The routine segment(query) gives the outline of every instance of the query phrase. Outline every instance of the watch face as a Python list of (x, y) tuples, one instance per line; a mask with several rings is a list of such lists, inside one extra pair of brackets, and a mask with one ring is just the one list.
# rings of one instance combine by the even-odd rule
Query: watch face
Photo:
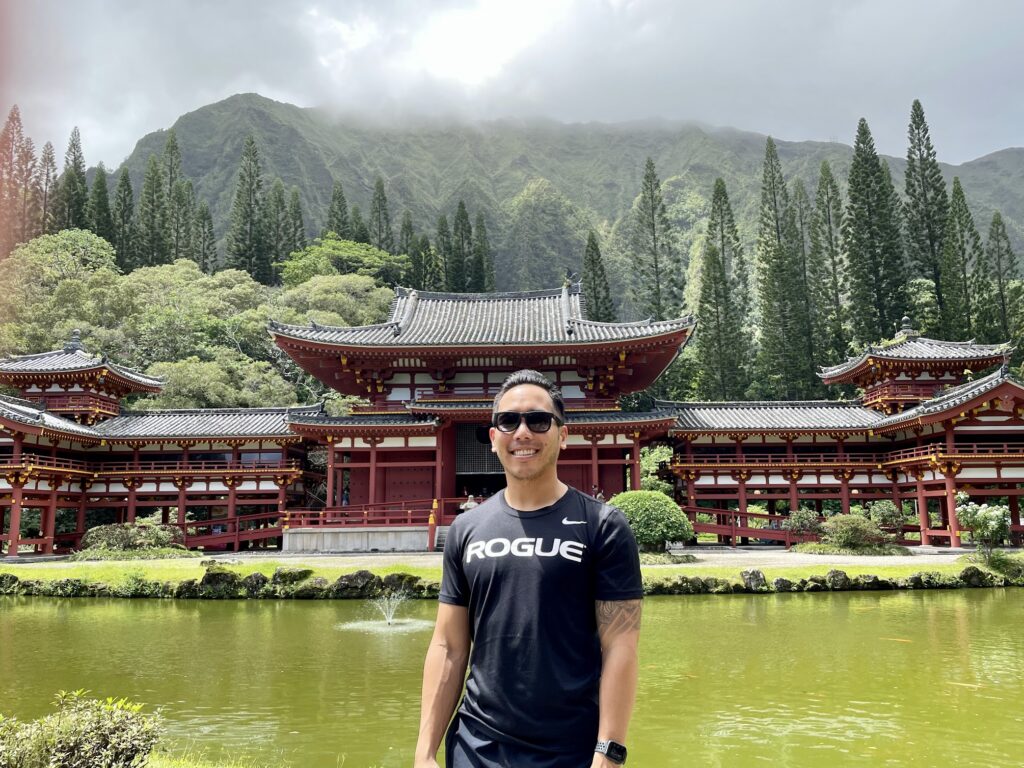
[(598, 743), (596, 751), (605, 755), (614, 762), (621, 764), (625, 762), (627, 753), (626, 747), (613, 741), (604, 741)]

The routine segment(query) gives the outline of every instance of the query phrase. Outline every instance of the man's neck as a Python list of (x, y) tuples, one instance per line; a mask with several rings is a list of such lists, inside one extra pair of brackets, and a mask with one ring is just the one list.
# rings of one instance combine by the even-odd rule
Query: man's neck
[(511, 477), (505, 490), (505, 502), (514, 509), (521, 511), (534, 511), (553, 505), (567, 492), (568, 486), (555, 477), (548, 480), (540, 480), (518, 481)]

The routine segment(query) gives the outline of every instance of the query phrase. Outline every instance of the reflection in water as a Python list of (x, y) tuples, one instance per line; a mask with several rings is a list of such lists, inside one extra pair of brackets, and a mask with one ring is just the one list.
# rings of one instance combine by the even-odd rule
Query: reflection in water
[[(899, 766), (927, 768), (1019, 765), (1024, 731), (1024, 649), (1020, 629), (1024, 595), (1019, 589), (965, 591), (655, 598), (646, 601), (641, 651), (641, 685), (630, 740), (631, 764), (652, 768), (690, 766), (818, 768), (822, 766)], [(97, 695), (125, 695), (164, 709), (173, 743), (218, 755), (313, 768), (335, 768), (343, 754), (347, 768), (409, 766), (418, 720), (420, 675), (437, 603), (410, 600), (393, 626), (372, 618), (363, 601), (152, 601), (12, 599), (0, 599), (0, 711), (28, 718), (44, 714), (57, 689), (87, 688)]]

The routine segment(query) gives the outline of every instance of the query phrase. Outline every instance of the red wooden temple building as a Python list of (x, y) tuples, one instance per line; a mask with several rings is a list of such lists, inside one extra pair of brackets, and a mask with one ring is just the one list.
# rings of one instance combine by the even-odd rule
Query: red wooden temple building
[[(678, 422), (670, 432), (676, 449), (668, 476), (675, 478), (678, 497), (694, 519), (704, 511), (699, 530), (717, 533), (726, 540), (749, 538), (788, 541), (786, 533), (776, 527), (777, 514), (804, 505), (822, 511), (827, 502), (847, 513), (852, 505), (888, 498), (898, 505), (913, 505), (918, 525), (904, 527), (919, 543), (961, 546), (955, 510), (955, 495), (962, 491), (977, 499), (1007, 497), (1015, 539), (1022, 534), (1019, 507), (1024, 485), (1024, 384), (1008, 372), (1009, 346), (940, 341), (921, 337), (905, 317), (902, 330), (890, 343), (869, 348), (862, 354), (818, 373), (827, 385), (855, 385), (863, 394), (855, 401), (785, 402), (659, 403), (661, 407), (674, 409)], [(768, 516), (747, 514), (751, 504), (764, 505)], [(973, 378), (973, 374), (996, 366), (992, 373)]]
[(77, 335), (61, 350), (0, 360), (0, 383), (18, 390), (19, 397), (0, 396), (0, 543), (10, 553), (51, 552), (77, 547), (88, 525), (154, 516), (184, 529), (188, 546), (234, 549), (280, 543), (288, 550), (425, 549), (431, 517), (442, 531), (468, 495), (485, 496), (502, 488), (505, 477), (485, 438), (491, 400), (507, 373), (529, 366), (559, 382), (566, 399), (571, 437), (558, 467), (564, 481), (588, 492), (597, 487), (607, 496), (639, 485), (639, 450), (644, 444), (669, 441), (675, 457), (664, 473), (675, 481), (678, 500), (704, 530), (734, 543), (749, 538), (784, 540), (776, 523), (798, 505), (841, 507), (883, 498), (915, 506), (921, 543), (960, 545), (952, 499), (962, 489), (976, 497), (1008, 497), (1016, 536), (1021, 532), (1018, 501), (1024, 482), (1024, 385), (1005, 368), (1009, 347), (922, 339), (907, 323), (895, 340), (820, 373), (825, 383), (856, 386), (864, 392), (858, 401), (696, 403), (659, 403), (648, 413), (626, 413), (618, 407), (619, 396), (649, 387), (676, 357), (695, 327), (692, 317), (661, 322), (601, 323), (587, 319), (585, 298), (576, 284), (545, 291), (486, 294), (429, 293), (398, 288), (385, 323), (361, 327), (293, 326), (270, 323), (275, 344), (329, 388), (365, 399), (346, 416), (328, 416), (320, 405), (286, 408), (131, 411), (120, 408), (124, 397), (160, 391), (162, 382), (88, 353)]

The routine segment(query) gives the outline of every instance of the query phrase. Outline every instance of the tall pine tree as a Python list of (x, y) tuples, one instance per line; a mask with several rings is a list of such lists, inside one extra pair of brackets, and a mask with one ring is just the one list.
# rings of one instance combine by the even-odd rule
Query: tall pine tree
[(88, 192), (86, 177), (86, 169), (79, 130), (76, 126), (72, 131), (65, 157), (64, 167), (59, 184), (59, 208), (57, 214), (59, 230), (73, 228), (84, 229), (88, 228), (87, 202)]
[(452, 226), (451, 249), (448, 268), (449, 282), (448, 291), (462, 292), (467, 290), (467, 266), (472, 256), (472, 228), (466, 207), (463, 201), (459, 200)]
[(906, 224), (906, 250), (911, 264), (920, 276), (932, 280), (936, 302), (941, 316), (946, 303), (942, 288), (941, 266), (944, 236), (949, 209), (946, 185), (941, 172), (920, 101), (915, 99), (912, 105), (908, 133), (907, 167), (905, 172)]
[(256, 281), (266, 284), (272, 283), (272, 273), (263, 215), (264, 211), (262, 170), (255, 138), (250, 134), (245, 140), (231, 214), (226, 244), (228, 266), (248, 272)]
[(156, 156), (152, 155), (149, 159), (138, 204), (136, 249), (137, 259), (136, 266), (153, 266), (168, 262), (170, 252), (166, 226), (167, 206), (162, 165)]
[(724, 181), (719, 177), (715, 182), (707, 231), (702, 252), (698, 314), (700, 318), (700, 332), (697, 336), (695, 346), (698, 367), (695, 387), (701, 397), (722, 400), (742, 398), (750, 383), (750, 348), (745, 307), (738, 305), (736, 300), (740, 285), (735, 275), (735, 266), (744, 264), (741, 244)]
[(304, 249), (307, 245), (305, 226), (300, 194), (298, 187), (293, 186), (290, 195), (287, 213), (287, 250), (289, 254)]
[(214, 272), (217, 266), (218, 258), (212, 218), (209, 207), (205, 200), (198, 204), (192, 221), (193, 231), (190, 239), (191, 257), (203, 272), (208, 273)]
[(370, 236), (370, 244), (383, 251), (390, 253), (395, 253), (395, 242), (390, 217), (388, 202), (382, 178), (378, 176), (375, 181), (374, 191), (371, 202), (368, 225)]
[(110, 204), (106, 169), (101, 161), (97, 167), (90, 195), (88, 207), (89, 227), (95, 234), (113, 244), (114, 240), (114, 224)]
[(370, 233), (367, 225), (362, 216), (358, 205), (352, 205), (350, 215), (350, 222), (351, 240), (361, 243), (370, 244)]
[(647, 157), (640, 194), (634, 207), (633, 218), (633, 245), (637, 271), (641, 279), (637, 302), (643, 312), (658, 320), (668, 319), (682, 310), (682, 297), (685, 278), (685, 273), (678, 261), (674, 244), (674, 234), (668, 217), (659, 179), (652, 159)]
[(601, 322), (616, 322), (615, 313), (603, 260), (596, 234), (592, 229), (589, 233), (582, 266), (582, 288), (586, 303), (586, 314), (588, 319)]
[(965, 340), (977, 333), (978, 309), (983, 303), (977, 293), (976, 276), (984, 272), (984, 253), (979, 235), (968, 206), (959, 178), (954, 178), (946, 229), (944, 234), (941, 265), (942, 289), (945, 299), (940, 319), (945, 338), (952, 340)]
[(39, 200), (39, 194), (37, 170), (38, 165), (35, 153), (34, 143), (30, 137), (24, 136), (16, 149), (13, 170), (13, 196), (15, 223), (15, 242), (20, 243), (28, 242), (41, 232), (37, 227)]
[(1019, 313), (1022, 298), (1017, 259), (1012, 249), (1007, 231), (1000, 212), (996, 211), (993, 215), (988, 234), (985, 252), (992, 283), (991, 292), (993, 298), (995, 337), (995, 342), (1006, 342), (1017, 336), (1018, 330), (1014, 327), (1016, 317)]
[(472, 235), (473, 241), (472, 249), (473, 255), (473, 284), (480, 287), (470, 289), (485, 292), (494, 292), (496, 288), (496, 278), (489, 238), (483, 213), (478, 210)]
[(799, 232), (774, 141), (768, 137), (763, 170), (757, 248), (757, 270), (759, 293), (760, 342), (757, 364), (759, 393), (773, 398), (792, 399), (803, 397), (812, 386), (813, 362), (806, 354), (807, 337), (810, 333), (806, 320), (804, 292), (807, 286), (803, 279), (799, 251)]
[(287, 202), (283, 183), (280, 178), (275, 178), (269, 194), (265, 197), (263, 217), (264, 224), (265, 240), (272, 272), (272, 280), (275, 284), (280, 281), (280, 271), (289, 254), (290, 230), (287, 215)]
[(427, 235), (421, 235), (419, 249), (422, 264), (422, 289), (426, 291), (442, 292), (445, 288), (443, 262), (439, 253), (431, 244)]
[(348, 204), (340, 182), (335, 182), (332, 191), (332, 196), (327, 219), (327, 225), (324, 232), (332, 231), (342, 239), (353, 240)]
[(848, 260), (851, 324), (855, 340), (862, 345), (893, 337), (907, 308), (906, 277), (898, 201), (887, 167), (879, 160), (867, 122), (862, 117), (858, 125), (848, 183), (848, 200), (843, 227), (844, 245)]
[(170, 261), (189, 257), (191, 251), (190, 242), (195, 204), (194, 193), (191, 185), (182, 175), (182, 161), (180, 149), (173, 127), (168, 133), (168, 137), (163, 151), (162, 160), (167, 208), (167, 237)]
[(822, 161), (815, 199), (815, 208), (812, 216), (808, 273), (812, 305), (820, 332), (819, 345), (820, 363), (824, 365), (837, 364), (847, 357), (849, 338), (847, 327), (847, 272), (842, 240), (842, 202), (838, 186), (828, 162)]
[(52, 143), (46, 141), (41, 154), (38, 175), (38, 185), (40, 197), (38, 230), (42, 233), (51, 233), (56, 231), (56, 201), (58, 185), (58, 177), (55, 156), (55, 151)]
[(434, 247), (441, 266), (444, 290), (453, 291), (454, 280), (452, 266), (452, 237), (447, 218), (443, 213), (438, 218)]
[(123, 167), (119, 177), (115, 192), (112, 215), (113, 225), (113, 243), (119, 268), (125, 273), (130, 272), (137, 265), (136, 242), (137, 237), (134, 196), (129, 173), (127, 167)]

